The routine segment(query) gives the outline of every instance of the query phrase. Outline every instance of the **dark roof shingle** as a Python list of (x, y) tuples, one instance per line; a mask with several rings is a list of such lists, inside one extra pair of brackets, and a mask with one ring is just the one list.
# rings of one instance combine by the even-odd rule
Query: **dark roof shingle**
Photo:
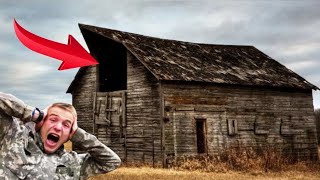
[(308, 82), (300, 76), (252, 46), (218, 45), (193, 43), (173, 40), (169, 40), (151, 37), (125, 32), (104, 28), (80, 24), (80, 29), (85, 29), (103, 36), (123, 44), (134, 56), (142, 62), (145, 66), (157, 79), (162, 80), (190, 81), (240, 85), (259, 86), (280, 87), (304, 89), (320, 89)]

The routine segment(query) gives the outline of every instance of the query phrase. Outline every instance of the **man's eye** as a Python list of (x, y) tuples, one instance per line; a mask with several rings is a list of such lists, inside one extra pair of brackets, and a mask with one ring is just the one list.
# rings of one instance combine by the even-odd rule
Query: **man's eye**
[(50, 121), (55, 122), (56, 120), (57, 119), (54, 118), (50, 119)]
[(68, 128), (70, 127), (70, 124), (66, 123), (63, 125)]

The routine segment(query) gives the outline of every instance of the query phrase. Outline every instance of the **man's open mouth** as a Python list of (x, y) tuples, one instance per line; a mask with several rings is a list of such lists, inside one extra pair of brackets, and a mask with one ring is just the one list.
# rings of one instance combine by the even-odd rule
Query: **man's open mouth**
[(51, 133), (47, 136), (47, 139), (52, 142), (57, 143), (58, 142), (60, 137), (59, 136), (59, 135)]

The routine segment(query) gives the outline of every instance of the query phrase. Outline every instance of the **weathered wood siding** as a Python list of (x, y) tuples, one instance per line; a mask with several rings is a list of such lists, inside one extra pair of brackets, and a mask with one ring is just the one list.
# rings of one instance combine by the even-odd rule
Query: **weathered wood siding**
[(94, 115), (95, 133), (96, 137), (103, 143), (107, 145), (114, 151), (118, 154), (121, 159), (125, 161), (126, 159), (125, 149), (126, 145), (126, 132), (125, 103), (125, 91), (115, 91), (113, 92), (99, 92), (95, 93), (94, 100), (94, 107), (95, 111)]
[(77, 85), (74, 87), (78, 87), (74, 89), (73, 88), (72, 97), (72, 103), (76, 109), (77, 110), (79, 127), (90, 133), (93, 133), (93, 94), (96, 90), (96, 66), (91, 66), (86, 68), (86, 72), (84, 72), (84, 75), (77, 81)]
[(155, 163), (157, 164), (162, 162), (161, 147), (161, 137), (160, 114), (160, 107), (159, 84), (152, 74), (129, 52), (127, 52), (128, 60), (128, 69), (127, 93), (126, 112), (127, 121), (126, 134), (126, 147), (127, 161), (130, 162), (134, 161), (150, 163)]
[(314, 113), (312, 97), (312, 92), (292, 92), (258, 88), (260, 89), (244, 87), (201, 85), (181, 83), (177, 84), (167, 83), (162, 84), (165, 108), (165, 153), (169, 158), (184, 155), (193, 155), (197, 154), (197, 142), (195, 123), (197, 119), (206, 119), (206, 146), (208, 154), (216, 154), (222, 151), (226, 148), (235, 146), (250, 147), (258, 149), (263, 149), (269, 146), (278, 148), (289, 154), (301, 159), (308, 158), (317, 159), (317, 144)]

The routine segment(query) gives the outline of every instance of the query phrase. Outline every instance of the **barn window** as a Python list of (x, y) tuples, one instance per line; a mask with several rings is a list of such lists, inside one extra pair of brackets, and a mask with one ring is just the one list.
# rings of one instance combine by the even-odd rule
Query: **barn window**
[(103, 57), (105, 60), (99, 63), (98, 67), (99, 67), (98, 71), (99, 75), (99, 91), (102, 92), (108, 92), (120, 90), (126, 90), (127, 80), (127, 72), (126, 53), (126, 49), (121, 44), (114, 42), (109, 42), (106, 47), (104, 45), (105, 53)]
[(206, 119), (196, 119), (196, 128), (197, 148), (197, 152), (200, 153), (205, 153), (207, 152), (206, 143)]
[(275, 118), (273, 114), (274, 113), (265, 113), (257, 115), (254, 124), (254, 133), (257, 135), (264, 135), (269, 134), (270, 128), (271, 128), (271, 124), (274, 118)]
[(127, 80), (127, 53), (126, 49), (122, 44), (112, 40), (93, 32), (87, 30), (83, 30), (83, 32), (86, 42), (88, 45), (90, 52), (93, 56), (99, 63), (97, 66), (97, 81), (99, 82), (97, 86), (97, 90), (101, 92), (108, 92), (120, 90), (126, 90)]
[(227, 119), (228, 127), (228, 135), (232, 135), (230, 136), (238, 134), (237, 120), (233, 119)]

